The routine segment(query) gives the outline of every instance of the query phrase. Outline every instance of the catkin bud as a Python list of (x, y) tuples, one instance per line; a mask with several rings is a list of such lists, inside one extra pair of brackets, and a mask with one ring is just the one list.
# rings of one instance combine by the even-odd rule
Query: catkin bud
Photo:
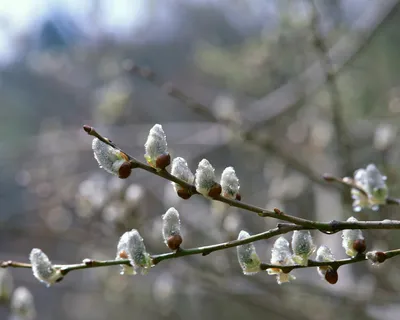
[[(370, 207), (369, 206), (369, 201), (368, 196), (358, 190), (359, 189), (352, 188), (351, 190), (351, 194), (353, 201), (352, 207), (354, 212), (359, 212), (364, 208)], [(357, 186), (368, 192), (368, 184), (367, 173), (365, 169), (359, 169), (354, 172), (354, 181)]]
[(222, 189), (222, 195), (225, 197), (232, 199), (236, 199), (240, 189), (239, 180), (236, 175), (235, 171), (233, 167), (228, 167), (226, 168), (225, 168), (221, 176), (221, 182), (220, 182)]
[[(193, 184), (194, 180), (194, 176), (193, 174), (189, 168), (187, 163), (186, 160), (180, 157), (176, 157), (178, 158), (174, 158), (172, 163), (171, 174), (176, 177), (190, 184)], [(179, 197), (186, 199), (190, 198), (191, 195), (188, 190), (173, 182), (172, 181), (173, 186)]]
[(202, 159), (199, 164), (195, 174), (195, 182), (196, 190), (201, 194), (207, 197), (211, 197), (212, 198), (219, 195), (221, 192), (221, 186), (215, 182), (215, 170), (207, 159)]
[(385, 184), (386, 177), (382, 175), (374, 164), (369, 164), (366, 169), (366, 173), (368, 184), (367, 193), (368, 191), (369, 199), (370, 203), (373, 210), (377, 210), (381, 204), (385, 204), (388, 194), (388, 189), (386, 183)]
[(132, 274), (136, 274), (139, 269), (142, 274), (146, 274), (152, 266), (152, 261), (150, 256), (147, 252), (142, 238), (139, 233), (136, 229), (132, 229), (132, 230), (123, 234), (120, 239), (117, 248), (117, 259), (124, 259), (128, 258), (134, 270), (127, 270), (124, 266), (121, 272), (123, 274), (128, 273)]
[[(345, 250), (347, 255), (353, 257), (360, 253), (364, 252), (366, 248), (365, 241), (363, 236), (361, 230), (357, 229), (347, 229), (342, 231), (342, 245)], [(351, 217), (346, 220), (349, 222), (356, 222), (358, 221), (355, 217)]]
[(313, 242), (312, 235), (311, 237), (310, 231), (306, 230), (297, 230), (293, 232), (292, 241), (292, 247), (294, 255), (293, 260), (298, 264), (306, 266), (308, 265), (308, 259), (315, 250), (316, 248)]
[(181, 244), (182, 240), (180, 228), (180, 220), (178, 211), (172, 207), (162, 216), (163, 221), (163, 225), (162, 232), (164, 241), (167, 246), (172, 250), (177, 250)]
[(112, 147), (101, 141), (97, 138), (94, 138), (92, 144), (92, 149), (94, 153), (94, 156), (98, 163), (100, 167), (110, 173), (118, 176), (119, 178), (124, 179), (129, 177), (131, 173), (131, 165), (128, 158), (126, 154)]
[(59, 269), (54, 267), (49, 259), (46, 254), (39, 249), (35, 248), (31, 251), (29, 258), (32, 265), (32, 270), (35, 277), (41, 282), (45, 283), (48, 287), (56, 282), (59, 282), (63, 277)]
[(367, 259), (368, 259), (373, 263), (371, 264), (377, 265), (384, 262), (386, 259), (387, 258), (385, 253), (381, 251), (369, 251), (371, 252), (367, 252), (366, 255)]
[(326, 271), (324, 277), (327, 282), (331, 284), (336, 284), (338, 280), (338, 274), (337, 270), (329, 266)]
[(36, 317), (36, 313), (33, 296), (27, 288), (23, 287), (18, 287), (13, 293), (11, 300), (10, 306), (12, 314), (25, 320), (32, 320)]
[[(260, 270), (260, 266), (261, 262), (256, 252), (255, 247), (253, 243), (237, 246), (237, 254), (238, 260), (244, 274), (247, 275), (252, 275), (258, 273)], [(250, 234), (243, 230), (239, 232), (238, 240), (242, 240), (250, 237)]]
[(168, 152), (167, 142), (166, 140), (166, 136), (161, 125), (156, 123), (150, 130), (147, 140), (145, 144), (145, 154), (144, 156), (149, 165), (153, 167), (161, 170), (166, 168), (170, 163), (170, 156)]
[[(275, 242), (271, 251), (271, 257), (270, 261), (272, 265), (286, 266), (294, 265), (294, 261), (293, 261), (289, 243), (284, 237), (279, 237)], [(267, 271), (269, 275), (276, 275), (277, 283), (280, 284), (284, 283), (289, 282), (296, 279), (293, 275), (284, 272), (279, 268), (268, 268)]]
[[(326, 246), (320, 246), (317, 251), (316, 256), (316, 261), (321, 262), (330, 262), (335, 260), (333, 255), (330, 249)], [(329, 266), (321, 266), (317, 268), (318, 272), (321, 277), (321, 278), (325, 279), (326, 274), (329, 268), (332, 268)]]

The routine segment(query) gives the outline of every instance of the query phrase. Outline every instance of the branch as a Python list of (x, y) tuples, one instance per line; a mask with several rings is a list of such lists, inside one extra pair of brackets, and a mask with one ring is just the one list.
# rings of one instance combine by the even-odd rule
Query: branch
[[(308, 266), (301, 265), (285, 266), (277, 266), (269, 264), (262, 263), (260, 268), (263, 270), (266, 270), (270, 268), (277, 268), (282, 269), (283, 272), (288, 273), (294, 269), (302, 269), (312, 267), (329, 266), (336, 270), (341, 266), (360, 262), (364, 261), (369, 260), (366, 256), (366, 254), (359, 254), (352, 258), (342, 259), (329, 262), (321, 262), (313, 260), (308, 260)], [(385, 261), (398, 255), (400, 255), (400, 249), (396, 249), (394, 250), (384, 251), (380, 253), (385, 257)]]
[[(331, 182), (340, 184), (349, 188), (353, 188), (356, 189), (368, 197), (368, 193), (362, 188), (358, 185), (357, 185), (353, 179), (348, 177), (342, 178), (337, 177), (327, 173), (323, 175), (324, 180), (328, 182)], [(389, 205), (400, 205), (400, 199), (389, 197), (386, 200), (386, 204)]]
[[(346, 229), (400, 229), (400, 221), (395, 220), (383, 221), (347, 222), (332, 221), (330, 222), (318, 222), (289, 215), (276, 208), (272, 211), (236, 200), (234, 200), (218, 195), (213, 200), (225, 203), (231, 206), (251, 212), (256, 213), (262, 217), (268, 217), (288, 222), (310, 229), (315, 229), (325, 233), (329, 233), (331, 234)], [(161, 177), (172, 182), (174, 182), (187, 189), (192, 194), (199, 194), (196, 190), (195, 186), (184, 181), (174, 176), (165, 170), (158, 170), (138, 160), (121, 149), (109, 139), (101, 135), (92, 127), (86, 125), (82, 127), (88, 134), (95, 137), (114, 148), (124, 153), (129, 159), (132, 168), (139, 168)]]
[[(274, 236), (296, 230), (305, 230), (301, 227), (292, 225), (288, 225), (284, 227), (279, 227), (250, 237), (243, 240), (236, 240), (219, 244), (189, 249), (180, 249), (175, 252), (156, 255), (151, 255), (154, 265), (162, 261), (192, 255), (207, 255), (214, 251), (218, 251), (233, 247), (250, 243), (263, 239), (268, 239)], [(284, 266), (265, 263), (261, 263), (260, 270), (275, 269), (280, 269), (287, 274), (294, 269), (301, 269), (314, 267), (329, 266), (336, 270), (340, 267), (344, 265), (352, 264), (368, 260), (365, 254), (359, 254), (352, 258), (323, 262), (312, 260), (308, 260), (308, 265), (292, 265)], [(76, 270), (88, 269), (121, 265), (127, 265), (131, 266), (130, 260), (126, 259), (120, 260), (102, 260), (84, 259), (82, 263), (63, 265), (54, 265), (54, 268), (59, 269), (64, 276), (70, 272)], [(32, 268), (32, 264), (9, 260), (11, 261), (0, 261), (0, 268)], [(380, 252), (385, 257), (385, 261), (400, 254), (400, 249)]]

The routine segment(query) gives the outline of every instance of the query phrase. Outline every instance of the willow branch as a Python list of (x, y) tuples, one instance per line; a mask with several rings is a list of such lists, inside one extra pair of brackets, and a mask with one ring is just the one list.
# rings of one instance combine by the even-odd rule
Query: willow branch
[[(309, 230), (309, 228), (293, 224), (278, 224), (276, 228), (257, 234), (241, 240), (235, 240), (212, 245), (186, 249), (181, 248), (174, 252), (159, 254), (151, 256), (153, 264), (155, 265), (162, 261), (178, 258), (191, 255), (200, 255), (204, 256), (216, 251), (219, 251), (267, 239), (296, 230)], [(340, 266), (359, 262), (367, 260), (366, 254), (360, 254), (353, 258), (344, 259), (327, 262), (321, 262), (309, 260), (307, 266), (299, 265), (282, 266), (265, 263), (261, 264), (260, 269), (265, 270), (271, 268), (277, 268), (281, 269), (285, 272), (289, 272), (294, 269), (324, 266), (330, 266), (337, 270)], [(54, 265), (54, 268), (59, 269), (63, 275), (75, 270), (89, 269), (93, 268), (106, 267), (118, 265), (131, 265), (130, 259), (114, 260), (102, 260), (84, 259), (82, 263), (61, 265)], [(0, 268), (32, 268), (32, 264), (10, 260), (8, 261), (0, 261)], [(400, 249), (383, 252), (386, 260), (400, 254)], [(356, 223), (341, 223), (338, 228), (342, 230), (350, 228)], [(358, 227), (364, 226), (367, 229), (366, 223), (360, 222)]]
[[(180, 249), (175, 252), (156, 255), (151, 256), (155, 265), (162, 261), (178, 258), (191, 255), (207, 255), (214, 251), (218, 251), (257, 241), (263, 239), (267, 239), (277, 235), (289, 232), (295, 230), (304, 230), (304, 228), (297, 226), (288, 226), (285, 228), (279, 228), (272, 229), (266, 232), (255, 235), (243, 240), (236, 240), (219, 244), (189, 249)], [(336, 270), (340, 267), (344, 265), (352, 264), (368, 260), (365, 254), (359, 254), (352, 258), (342, 259), (326, 262), (321, 262), (313, 260), (308, 260), (308, 265), (292, 265), (284, 266), (265, 263), (261, 263), (260, 270), (275, 269), (280, 269), (287, 274), (294, 269), (300, 269), (325, 266), (329, 266)], [(127, 265), (131, 266), (130, 260), (126, 259), (120, 260), (102, 260), (84, 259), (82, 263), (62, 265), (54, 265), (54, 268), (59, 269), (64, 276), (72, 271), (79, 270), (120, 265)], [(32, 264), (15, 261), (0, 261), (0, 268), (23, 268), (32, 269)], [(400, 254), (400, 249), (380, 252), (385, 257), (385, 261)]]
[[(348, 177), (342, 178), (337, 177), (330, 174), (324, 174), (323, 177), (327, 182), (337, 183), (346, 187), (356, 189), (361, 192), (364, 196), (368, 197), (368, 193), (365, 190), (355, 183), (354, 179)], [(400, 205), (400, 199), (395, 198), (391, 197), (386, 198), (386, 204), (389, 205)]]
[[(213, 198), (213, 200), (225, 203), (231, 206), (251, 212), (255, 213), (262, 217), (268, 217), (288, 222), (310, 229), (318, 230), (322, 232), (331, 234), (346, 229), (400, 229), (400, 221), (396, 220), (370, 221), (360, 221), (356, 222), (338, 221), (322, 222), (305, 219), (287, 214), (276, 208), (272, 211), (240, 201), (230, 199), (220, 195)], [(147, 171), (153, 174), (175, 183), (185, 188), (192, 194), (199, 194), (196, 190), (195, 186), (184, 181), (174, 176), (165, 170), (157, 170), (143, 162), (138, 160), (122, 150), (108, 138), (104, 137), (100, 134), (92, 127), (84, 125), (83, 129), (90, 135), (96, 137), (105, 143), (127, 155), (131, 163), (132, 168), (139, 168)]]

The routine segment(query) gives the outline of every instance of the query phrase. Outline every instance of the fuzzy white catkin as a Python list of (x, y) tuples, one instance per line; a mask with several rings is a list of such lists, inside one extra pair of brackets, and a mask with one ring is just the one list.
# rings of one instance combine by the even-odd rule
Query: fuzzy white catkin
[[(316, 261), (321, 262), (327, 262), (334, 261), (335, 259), (329, 247), (325, 246), (320, 246), (317, 251), (316, 256)], [(317, 270), (319, 274), (323, 279), (329, 267), (330, 266), (321, 266), (323, 267), (318, 267)]]
[(198, 165), (198, 168), (196, 169), (195, 178), (195, 182), (196, 190), (200, 193), (205, 196), (208, 196), (208, 194), (211, 189), (215, 184), (215, 170), (207, 159), (202, 159)]
[(235, 171), (233, 167), (228, 167), (226, 168), (225, 168), (221, 176), (221, 181), (220, 183), (222, 188), (222, 192), (223, 196), (233, 199), (235, 199), (240, 189), (239, 180), (236, 175)]
[(382, 188), (386, 186), (385, 182), (385, 178), (374, 164), (369, 164), (366, 169), (366, 174), (368, 185), (368, 192), (370, 193), (372, 192), (374, 188)]
[(168, 154), (168, 148), (167, 143), (166, 136), (162, 127), (160, 124), (155, 124), (150, 130), (147, 140), (145, 144), (145, 158), (149, 164), (155, 167), (157, 158), (162, 155)]
[[(363, 240), (364, 238), (361, 230), (359, 229), (347, 229), (342, 231), (342, 245), (345, 250), (347, 255), (353, 257), (357, 255), (357, 251), (353, 249), (353, 245), (356, 240)], [(346, 220), (349, 222), (356, 222), (358, 221), (355, 217), (351, 217)]]
[[(178, 157), (173, 159), (172, 163), (171, 172), (172, 175), (190, 184), (193, 184), (194, 180), (194, 176), (190, 169), (189, 168), (187, 163), (185, 159), (180, 157)], [(175, 189), (175, 191), (177, 191), (182, 188), (177, 184), (173, 182), (172, 183)]]
[[(261, 262), (256, 252), (255, 247), (253, 243), (237, 246), (237, 254), (238, 260), (244, 274), (247, 275), (251, 275), (255, 274), (260, 271), (260, 266)], [(242, 240), (250, 237), (250, 234), (243, 230), (239, 232), (238, 240)]]
[(168, 238), (174, 235), (181, 235), (180, 226), (180, 220), (178, 211), (173, 207), (172, 207), (167, 210), (167, 212), (162, 216), (163, 222), (162, 233), (165, 244), (167, 244)]
[(101, 141), (97, 138), (94, 138), (92, 142), (92, 149), (94, 153), (94, 156), (99, 165), (99, 167), (104, 169), (109, 173), (116, 175), (118, 175), (119, 169), (126, 160), (122, 156), (120, 151), (108, 145)]
[(289, 242), (283, 237), (279, 237), (275, 242), (271, 251), (271, 264), (281, 265), (284, 266), (293, 263), (292, 259), (292, 255)]
[(308, 230), (297, 230), (293, 232), (292, 241), (292, 247), (294, 255), (293, 258), (296, 263), (303, 265), (308, 265), (308, 258), (315, 250), (315, 246), (313, 242), (311, 234)]
[(147, 252), (142, 238), (139, 233), (135, 228), (130, 231), (126, 232), (122, 235), (120, 239), (117, 247), (118, 251), (118, 255), (123, 249), (127, 255), (131, 263), (135, 270), (135, 271), (140, 270), (142, 274), (146, 274), (151, 266), (151, 260), (150, 256)]
[[(272, 265), (286, 266), (294, 264), (291, 251), (289, 242), (283, 237), (279, 237), (275, 242), (271, 251), (271, 257), (270, 261)], [(278, 284), (289, 282), (296, 279), (295, 276), (288, 273), (284, 273), (281, 269), (277, 268), (271, 268), (267, 270), (269, 275), (276, 275), (276, 277)]]
[(17, 316), (25, 320), (33, 320), (36, 316), (36, 312), (34, 304), (34, 300), (33, 296), (29, 290), (25, 287), (18, 287), (13, 293), (11, 300), (10, 306), (12, 315)]
[(59, 271), (59, 270), (55, 269), (46, 254), (41, 250), (37, 248), (33, 248), (31, 252), (29, 258), (32, 265), (32, 270), (34, 275), (39, 281), (44, 283), (48, 286), (55, 283), (55, 282), (63, 277)]

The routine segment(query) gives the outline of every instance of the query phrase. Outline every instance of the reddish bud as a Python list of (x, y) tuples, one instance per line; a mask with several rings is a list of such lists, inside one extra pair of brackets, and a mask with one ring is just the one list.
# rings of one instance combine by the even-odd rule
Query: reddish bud
[(213, 187), (210, 190), (208, 194), (209, 197), (214, 198), (220, 195), (222, 191), (222, 188), (220, 184), (219, 183), (215, 183)]
[(359, 253), (360, 254), (364, 252), (365, 252), (366, 248), (366, 243), (364, 239), (358, 239), (354, 241), (353, 245), (353, 249)]
[(325, 279), (328, 283), (332, 284), (336, 284), (338, 280), (338, 275), (337, 271), (330, 267), (329, 266), (325, 274)]
[(333, 182), (335, 181), (335, 177), (332, 176), (332, 175), (325, 173), (326, 174), (322, 174), (324, 175), (322, 176), (325, 181), (329, 182)]
[(280, 209), (276, 208), (274, 208), (273, 211), (277, 214), (282, 214), (282, 211)]
[(130, 162), (126, 161), (120, 166), (120, 168), (118, 170), (118, 174), (119, 178), (124, 179), (128, 178), (130, 176), (132, 169), (131, 171), (131, 166)]
[(164, 170), (171, 162), (171, 158), (169, 154), (165, 154), (158, 156), (156, 160), (156, 168)]
[(167, 243), (168, 247), (172, 250), (177, 250), (180, 246), (182, 242), (182, 237), (179, 235), (172, 235), (167, 239)]
[(376, 256), (378, 263), (383, 263), (386, 259), (386, 254), (384, 252), (378, 251), (377, 253), (376, 251)]
[(89, 135), (92, 130), (92, 127), (88, 126), (89, 125), (84, 125), (83, 127), (84, 131), (88, 133)]
[(178, 191), (177, 189), (177, 194), (180, 198), (185, 199), (185, 200), (190, 198), (191, 197), (191, 193), (188, 190), (184, 189), (179, 189)]
[(241, 201), (241, 196), (238, 192), (236, 195), (236, 199), (237, 201)]
[(123, 250), (118, 253), (120, 254), (118, 254), (121, 259), (127, 259), (129, 258), (127, 253), (125, 253), (127, 252)]

